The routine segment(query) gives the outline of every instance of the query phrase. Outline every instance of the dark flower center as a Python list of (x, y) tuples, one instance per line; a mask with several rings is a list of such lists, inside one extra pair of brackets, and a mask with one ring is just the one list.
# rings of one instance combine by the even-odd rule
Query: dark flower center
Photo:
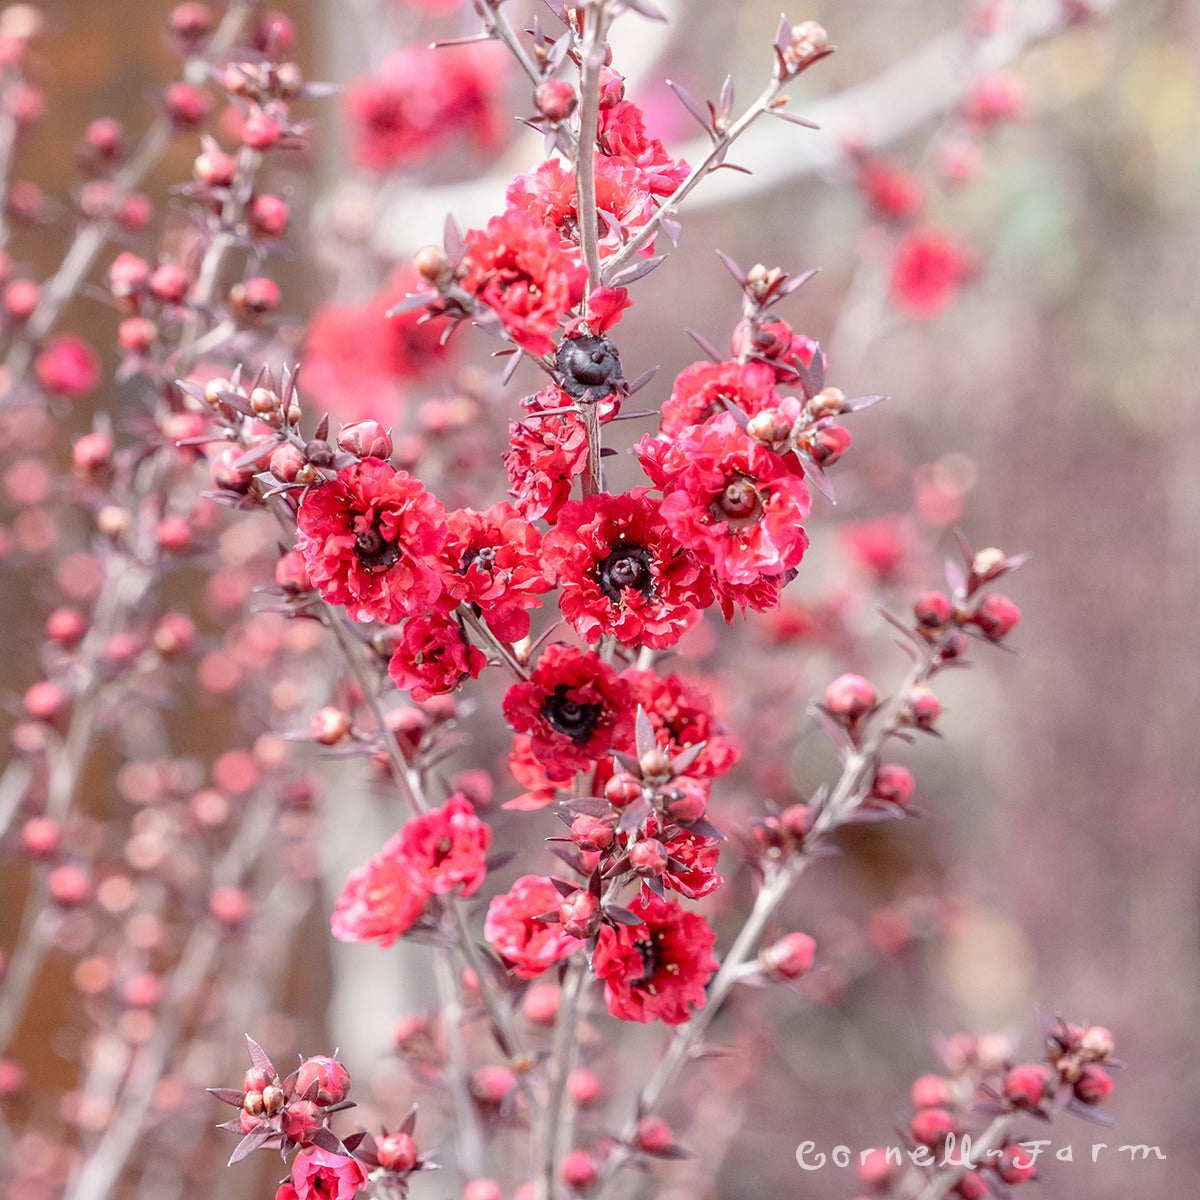
[(651, 984), (663, 964), (663, 956), (657, 940), (652, 937), (636, 941), (635, 948), (642, 959), (643, 965), (642, 975), (630, 980), (630, 986), (635, 988), (646, 987)]
[(639, 545), (622, 543), (597, 565), (597, 579), (601, 590), (612, 603), (620, 604), (622, 589), (631, 588), (650, 599), (654, 592), (653, 580), (651, 568), (652, 556), (649, 550)]
[(387, 541), (380, 532), (378, 517), (372, 525), (357, 532), (355, 544), (355, 553), (362, 567), (371, 572), (379, 572), (385, 570), (394, 564), (400, 555), (400, 546), (396, 543)]
[(757, 522), (763, 511), (759, 495), (752, 481), (744, 476), (734, 476), (728, 480), (709, 509), (716, 520), (728, 521), (732, 527), (741, 527)]
[(465, 575), (472, 566), (478, 566), (480, 570), (490, 575), (494, 574), (495, 569), (497, 548), (493, 546), (486, 546), (469, 550), (463, 556), (462, 566), (457, 573)]
[(578, 743), (586, 742), (596, 727), (602, 711), (601, 704), (582, 703), (571, 698), (567, 693), (572, 689), (567, 685), (559, 685), (543, 703), (542, 714), (553, 729)]

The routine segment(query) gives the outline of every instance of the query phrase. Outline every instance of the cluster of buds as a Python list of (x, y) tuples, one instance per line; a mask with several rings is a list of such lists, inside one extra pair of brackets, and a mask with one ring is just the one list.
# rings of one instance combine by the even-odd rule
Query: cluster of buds
[(279, 1187), (276, 1200), (293, 1200), (297, 1196), (321, 1195), (353, 1194), (362, 1185), (370, 1184), (377, 1194), (391, 1200), (400, 1200), (407, 1195), (409, 1177), (416, 1171), (437, 1168), (429, 1157), (421, 1155), (414, 1136), (416, 1119), (415, 1107), (395, 1130), (375, 1136), (361, 1130), (341, 1140), (330, 1129), (330, 1116), (353, 1106), (346, 1098), (350, 1087), (349, 1073), (336, 1057), (319, 1055), (305, 1059), (295, 1072), (282, 1081), (269, 1058), (257, 1043), (246, 1037), (253, 1065), (246, 1071), (241, 1089), (209, 1088), (215, 1097), (240, 1109), (237, 1117), (221, 1127), (244, 1134), (230, 1160), (231, 1165), (258, 1148), (278, 1148), (284, 1158), (296, 1149), (290, 1180)]
[(851, 435), (839, 419), (880, 402), (885, 397), (876, 395), (848, 398), (840, 389), (825, 384), (825, 358), (818, 344), (792, 330), (791, 325), (769, 312), (772, 306), (814, 277), (814, 270), (792, 277), (778, 267), (768, 268), (759, 263), (745, 272), (724, 254), (721, 258), (743, 291), (743, 317), (733, 333), (732, 348), (740, 363), (759, 361), (771, 367), (779, 385), (801, 389), (802, 396), (784, 396), (777, 405), (748, 415), (733, 406), (729, 406), (742, 429), (755, 441), (781, 455), (795, 455), (810, 482), (827, 495), (832, 495), (823, 470), (837, 462), (851, 445)]
[(350, 1087), (349, 1073), (335, 1057), (315, 1056), (304, 1060), (298, 1069), (283, 1080), (263, 1049), (252, 1039), (246, 1037), (252, 1065), (245, 1073), (241, 1089), (219, 1088), (208, 1089), (216, 1098), (239, 1109), (238, 1116), (221, 1127), (244, 1134), (230, 1161), (237, 1161), (259, 1147), (278, 1146), (284, 1156), (297, 1147), (316, 1146), (336, 1153), (341, 1145), (327, 1125), (332, 1114), (353, 1106), (346, 1098)]
[(966, 570), (953, 563), (949, 569), (951, 592), (929, 591), (920, 596), (914, 604), (917, 631), (927, 643), (938, 644), (942, 656), (947, 660), (961, 657), (966, 648), (966, 635), (973, 632), (992, 642), (1001, 642), (1020, 621), (1020, 610), (1008, 597), (996, 592), (984, 590), (986, 586), (1023, 563), (1027, 556), (1007, 556), (996, 548), (987, 548), (972, 554), (963, 546)]
[[(1112, 1065), (1113, 1039), (1107, 1028), (1075, 1026), (1060, 1019), (1041, 1017), (1047, 1060), (1033, 1063), (1013, 1063), (1008, 1039), (1000, 1035), (956, 1035), (943, 1046), (944, 1073), (923, 1075), (913, 1083), (908, 1133), (912, 1144), (907, 1156), (915, 1166), (953, 1172), (943, 1193), (964, 1200), (983, 1200), (1005, 1185), (1014, 1186), (1036, 1179), (1037, 1143), (1023, 1142), (1015, 1135), (1015, 1120), (1027, 1114), (1047, 1122), (1064, 1109), (1104, 1125), (1108, 1120), (1094, 1110), (1112, 1091), (1112, 1079), (1099, 1063)], [(899, 1148), (865, 1152), (858, 1168), (859, 1180), (880, 1196), (904, 1196), (908, 1180)], [(986, 1133), (978, 1129), (979, 1116), (991, 1119)]]

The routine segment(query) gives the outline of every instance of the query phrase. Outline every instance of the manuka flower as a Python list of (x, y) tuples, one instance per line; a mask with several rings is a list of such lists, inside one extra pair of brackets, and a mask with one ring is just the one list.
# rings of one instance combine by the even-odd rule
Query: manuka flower
[(496, 896), (490, 903), (484, 925), (484, 936), (516, 974), (523, 979), (534, 979), (557, 961), (568, 956), (583, 942), (565, 932), (560, 923), (535, 920), (538, 915), (557, 910), (562, 902), (562, 896), (550, 878), (528, 875), (517, 879), (507, 893)]
[(646, 487), (619, 495), (601, 493), (563, 505), (554, 527), (544, 540), (545, 560), (558, 575), (561, 613), (585, 642), (595, 642), (601, 635), (612, 635), (624, 645), (664, 649), (674, 644), (699, 616), (699, 610), (710, 598), (709, 589), (694, 558), (686, 554), (671, 535)]
[(705, 361), (693, 364), (679, 373), (674, 382), (670, 398), (662, 404), (661, 431), (663, 436), (674, 436), (690, 426), (701, 424), (728, 411), (725, 401), (730, 402), (748, 416), (776, 406), (779, 400), (774, 388), (776, 377), (775, 371), (765, 363), (752, 361), (744, 364), (734, 361), (715, 363)]
[(711, 956), (716, 936), (703, 917), (643, 891), (628, 908), (644, 922), (640, 925), (601, 926), (594, 958), (594, 972), (605, 984), (605, 1000), (609, 1013), (621, 1019), (647, 1023), (656, 1019), (670, 1025), (679, 1025), (690, 1019), (692, 1006), (697, 1008), (705, 1006), (705, 987), (719, 964)]
[(530, 734), (530, 748), (550, 779), (559, 782), (569, 780), (576, 771), (585, 770), (632, 740), (633, 714), (630, 689), (611, 667), (593, 653), (555, 642), (543, 651), (529, 681), (510, 686), (504, 698), (504, 714), (516, 731)]
[(544, 567), (541, 555), (541, 535), (537, 528), (510, 504), (500, 503), (480, 512), (468, 509), (447, 512), (448, 538), (442, 554), (445, 590), (455, 601), (476, 605), (496, 638), (504, 642), (515, 642), (528, 635), (530, 628), (529, 610), (540, 606), (539, 595), (551, 589), (552, 579)]
[(647, 136), (642, 110), (632, 101), (621, 99), (601, 110), (599, 126), (599, 145), (604, 153), (637, 169), (648, 192), (660, 196), (670, 195), (687, 178), (690, 169), (684, 160), (675, 161), (669, 157), (661, 140)]
[(712, 779), (727, 773), (740, 757), (737, 747), (727, 737), (727, 731), (717, 718), (710, 698), (674, 673), (661, 677), (653, 672), (630, 669), (621, 674), (633, 689), (635, 701), (644, 711), (655, 733), (657, 744), (668, 754), (674, 756), (691, 746), (703, 743), (703, 748), (687, 769), (689, 776)]
[(476, 814), (470, 802), (462, 793), (456, 793), (440, 808), (411, 817), (389, 844), (391, 851), (417, 885), (432, 894), (443, 895), (462, 883), (464, 896), (471, 896), (483, 882), (486, 872), (486, 858), (491, 839), (491, 830)]
[(465, 254), (463, 286), (482, 303), (493, 310), (514, 342), (531, 354), (542, 355), (553, 348), (553, 337), (563, 316), (582, 299), (587, 269), (561, 247), (558, 231), (544, 226), (522, 211), (511, 208), (490, 220), (486, 230), (469, 230), (464, 237)]
[(445, 542), (446, 531), (442, 506), (416, 479), (378, 459), (368, 458), (340, 470), (336, 477), (308, 488), (301, 503), (297, 519), (299, 548), (311, 581), (328, 603), (343, 606), (354, 620), (393, 623), (430, 607), (442, 592), (441, 579), (432, 560)]
[(389, 946), (408, 930), (422, 914), (430, 892), (416, 881), (396, 855), (397, 839), (392, 837), (381, 852), (350, 872), (330, 922), (333, 935), (341, 941), (358, 942), (377, 940), (382, 948)]
[[(577, 258), (580, 239), (577, 188), (573, 171), (558, 159), (548, 159), (532, 170), (515, 178), (506, 191), (506, 200), (511, 207), (526, 213), (536, 224), (555, 230), (563, 248)], [(595, 159), (595, 179), (596, 207), (600, 223), (599, 251), (602, 258), (618, 253), (625, 240), (648, 223), (653, 213), (650, 195), (639, 169), (598, 154)], [(652, 252), (652, 242), (642, 250), (647, 256)]]
[(486, 655), (467, 640), (457, 618), (438, 607), (408, 620), (395, 646), (388, 668), (390, 677), (400, 690), (409, 692), (416, 703), (423, 703), (432, 697), (453, 691), (466, 677), (477, 678), (487, 665)]
[(808, 544), (802, 525), (810, 506), (808, 491), (798, 466), (752, 440), (740, 429), (730, 413), (684, 430), (672, 439), (644, 438), (636, 448), (645, 471), (664, 494), (660, 513), (679, 541), (709, 566), (719, 585), (743, 589), (784, 574), (799, 563)]

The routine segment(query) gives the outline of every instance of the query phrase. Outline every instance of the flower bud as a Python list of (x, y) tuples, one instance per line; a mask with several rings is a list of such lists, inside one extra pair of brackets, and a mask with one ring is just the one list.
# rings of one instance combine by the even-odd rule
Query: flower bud
[(414, 257), (413, 262), (414, 269), (421, 278), (430, 283), (436, 285), (445, 279), (449, 270), (449, 265), (445, 253), (440, 247), (433, 245), (428, 245), (419, 250)]
[[(282, 1130), (287, 1136), (301, 1145), (309, 1144), (317, 1131), (323, 1127), (324, 1117), (318, 1105), (312, 1101), (300, 1099), (291, 1101), (282, 1110), (280, 1126)], [(264, 1094), (264, 1100), (268, 1100), (268, 1093), (278, 1090), (269, 1088)]]
[(207, 92), (186, 82), (180, 81), (170, 86), (165, 93), (164, 103), (167, 114), (172, 123), (179, 129), (190, 129), (200, 124), (206, 118), (211, 106), (211, 98)]
[(314, 741), (322, 745), (332, 746), (342, 741), (349, 735), (351, 728), (351, 719), (345, 711), (333, 706), (325, 706), (316, 712), (310, 721), (310, 733)]
[(1027, 1182), (1035, 1178), (1035, 1155), (1029, 1148), (1018, 1143), (1008, 1143), (1003, 1147), (1000, 1155), (994, 1162), (997, 1175), (1007, 1184), (1018, 1184)]
[(814, 962), (816, 943), (812, 937), (801, 932), (793, 932), (780, 939), (762, 951), (759, 956), (759, 967), (768, 978), (783, 980), (797, 979), (808, 973)]
[(254, 197), (248, 209), (248, 216), (252, 233), (257, 236), (268, 238), (279, 238), (286, 232), (289, 219), (289, 209), (286, 201), (276, 195), (264, 194)]
[(847, 673), (834, 680), (827, 688), (825, 696), (825, 707), (831, 717), (848, 726), (855, 725), (874, 710), (878, 701), (876, 690), (870, 682), (860, 675)]
[(957, 1126), (951, 1113), (943, 1107), (922, 1108), (913, 1117), (910, 1123), (910, 1133), (914, 1140), (924, 1145), (933, 1147), (941, 1144)]
[(785, 415), (775, 408), (768, 408), (749, 418), (746, 429), (747, 434), (757, 441), (772, 445), (786, 441), (791, 436), (792, 424)]
[(495, 1107), (502, 1105), (516, 1087), (516, 1077), (508, 1067), (493, 1065), (478, 1068), (472, 1074), (469, 1085), (471, 1093), (480, 1103)]
[(47, 817), (35, 817), (26, 821), (22, 827), (20, 835), (22, 849), (32, 858), (43, 859), (50, 857), (58, 847), (61, 837), (61, 827), (57, 821)]
[(599, 851), (607, 849), (612, 844), (615, 835), (612, 824), (586, 814), (580, 814), (573, 819), (571, 827), (571, 841), (583, 851)]
[(838, 425), (829, 425), (816, 431), (812, 438), (809, 451), (814, 461), (822, 467), (831, 466), (838, 461), (849, 447), (852, 439), (850, 430)]
[(938, 591), (928, 591), (920, 596), (914, 603), (914, 612), (919, 628), (923, 631), (936, 631), (946, 626), (954, 617), (954, 607), (949, 597)]
[(602, 922), (599, 898), (589, 891), (579, 890), (564, 899), (559, 908), (559, 917), (565, 932), (572, 936), (582, 940), (590, 937), (596, 933)]
[(1090, 1063), (1083, 1067), (1078, 1079), (1074, 1082), (1074, 1095), (1081, 1102), (1090, 1106), (1100, 1105), (1109, 1096), (1114, 1086), (1112, 1078), (1103, 1068)]
[(391, 436), (377, 421), (363, 419), (343, 426), (336, 437), (337, 444), (340, 449), (359, 458), (369, 458), (386, 459), (390, 457), (393, 447)]
[(622, 771), (613, 775), (605, 785), (605, 797), (615, 808), (624, 808), (642, 795), (642, 783), (630, 773)]
[(534, 102), (540, 114), (554, 122), (565, 120), (577, 107), (578, 99), (575, 89), (567, 80), (547, 79), (537, 85), (534, 95)]
[(660, 1153), (669, 1149), (675, 1144), (670, 1126), (660, 1117), (653, 1115), (647, 1115), (639, 1120), (636, 1131), (635, 1140), (638, 1149), (651, 1153)]
[(916, 1108), (944, 1107), (952, 1101), (954, 1088), (953, 1081), (946, 1076), (931, 1074), (919, 1076), (913, 1083), (910, 1094), (911, 1104)]
[(589, 1108), (600, 1102), (604, 1097), (606, 1089), (602, 1080), (595, 1072), (585, 1068), (576, 1068), (568, 1075), (568, 1092), (573, 1103), (580, 1108)]
[(656, 839), (650, 838), (634, 843), (629, 852), (629, 861), (631, 869), (639, 876), (647, 879), (660, 877), (667, 867), (668, 855), (663, 843)]
[(905, 698), (901, 713), (902, 720), (923, 730), (932, 731), (941, 711), (940, 703), (931, 689), (918, 685), (911, 688)]
[(310, 1096), (319, 1107), (326, 1107), (339, 1103), (345, 1099), (350, 1087), (350, 1075), (342, 1063), (333, 1057), (318, 1055), (307, 1059), (300, 1065), (295, 1084), (296, 1093), (301, 1096)]
[(157, 300), (170, 304), (180, 304), (186, 296), (190, 282), (188, 273), (182, 265), (175, 263), (163, 263), (153, 271), (149, 281), (150, 290)]
[(902, 808), (906, 807), (911, 797), (915, 784), (912, 774), (907, 768), (896, 764), (885, 764), (878, 765), (869, 795), (874, 799), (894, 804)]
[(416, 1143), (410, 1135), (402, 1132), (396, 1132), (377, 1139), (376, 1151), (380, 1166), (389, 1171), (403, 1173), (411, 1171), (417, 1165), (418, 1155)]
[(1027, 1064), (1013, 1067), (1006, 1072), (1003, 1083), (1003, 1093), (1006, 1100), (1015, 1107), (1035, 1109), (1047, 1098), (1051, 1090), (1050, 1084), (1051, 1074), (1049, 1068), (1042, 1064)]
[(1098, 1026), (1093, 1026), (1084, 1030), (1079, 1040), (1078, 1051), (1084, 1058), (1098, 1062), (1103, 1061), (1111, 1056), (1115, 1049), (1115, 1043), (1112, 1033), (1106, 1028)]
[(598, 1178), (598, 1168), (593, 1157), (584, 1150), (573, 1150), (563, 1158), (560, 1168), (562, 1178), (569, 1186), (579, 1191), (585, 1191), (593, 1187)]
[(814, 811), (808, 804), (791, 804), (781, 812), (778, 819), (780, 828), (798, 843), (802, 842), (811, 830), (815, 817)]
[(990, 593), (985, 595), (969, 618), (990, 641), (998, 641), (1007, 635), (1020, 621), (1020, 610), (1011, 600), (1001, 594)]
[(234, 285), (230, 290), (229, 296), (231, 305), (238, 313), (251, 316), (261, 316), (277, 310), (280, 302), (281, 292), (279, 286), (275, 281), (265, 277), (256, 276)]

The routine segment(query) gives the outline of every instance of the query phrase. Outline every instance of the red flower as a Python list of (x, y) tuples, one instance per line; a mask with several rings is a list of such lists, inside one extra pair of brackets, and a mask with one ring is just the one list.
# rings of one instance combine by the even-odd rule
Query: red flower
[(643, 832), (644, 838), (657, 838), (662, 844), (667, 856), (667, 864), (661, 875), (663, 885), (689, 899), (698, 899), (710, 894), (723, 884), (723, 878), (716, 872), (720, 851), (720, 841), (716, 838), (703, 836), (686, 829), (668, 825), (666, 829), (674, 831), (665, 836), (659, 832), (661, 825), (659, 816), (652, 816), (647, 819)]
[[(577, 189), (574, 173), (558, 159), (548, 159), (532, 170), (515, 178), (506, 190), (506, 200), (510, 207), (524, 212), (537, 224), (557, 231), (562, 248), (577, 258), (580, 238)], [(646, 225), (654, 214), (649, 192), (645, 186), (641, 172), (634, 167), (597, 154), (595, 162), (596, 209), (600, 216), (600, 253), (602, 257), (618, 253), (626, 238)], [(642, 251), (648, 255), (653, 252), (651, 242)]]
[(389, 946), (407, 931), (422, 914), (428, 895), (427, 890), (415, 881), (396, 856), (399, 841), (393, 836), (381, 852), (350, 872), (331, 919), (331, 929), (334, 937), (347, 942), (360, 942), (378, 939), (381, 947)]
[(971, 256), (967, 250), (936, 229), (915, 229), (906, 234), (897, 247), (893, 258), (891, 276), (891, 296), (896, 305), (912, 316), (933, 318), (949, 306), (971, 267)]
[(700, 424), (728, 411), (724, 401), (728, 400), (749, 416), (778, 404), (779, 399), (774, 389), (776, 375), (773, 368), (762, 362), (739, 363), (732, 361), (714, 364), (706, 361), (696, 363), (684, 369), (675, 380), (670, 398), (662, 406), (661, 433), (665, 436), (675, 436), (690, 426)]
[(516, 734), (513, 738), (513, 746), (507, 760), (508, 769), (514, 778), (528, 791), (504, 803), (502, 807), (508, 810), (532, 811), (546, 807), (555, 801), (557, 794), (557, 785), (549, 778), (531, 750), (531, 739), (526, 735)]
[(530, 626), (529, 610), (541, 606), (537, 595), (548, 591), (553, 584), (541, 561), (541, 533), (508, 503), (500, 503), (482, 512), (465, 509), (447, 513), (448, 539), (442, 555), (446, 593), (457, 602), (477, 605), (492, 632), (503, 642), (515, 642), (529, 635)]
[(901, 220), (913, 216), (923, 203), (923, 187), (918, 177), (881, 159), (866, 159), (860, 163), (858, 183), (870, 202), (875, 214), (884, 218)]
[(531, 354), (542, 355), (553, 348), (553, 336), (563, 316), (581, 300), (587, 275), (586, 268), (560, 247), (557, 232), (539, 225), (526, 213), (511, 208), (489, 221), (486, 231), (469, 230), (464, 238), (466, 253), (464, 287), (495, 312), (513, 341)]
[(635, 702), (643, 708), (655, 732), (658, 745), (670, 755), (675, 755), (692, 745), (704, 743), (704, 748), (688, 769), (688, 775), (711, 779), (719, 777), (729, 771), (740, 757), (737, 747), (727, 739), (725, 728), (716, 717), (711, 699), (674, 673), (661, 678), (653, 672), (630, 669), (621, 675), (633, 687)]
[(298, 549), (303, 556), (310, 580), (329, 604), (344, 605), (349, 616), (358, 621), (380, 620), (391, 624), (428, 608), (442, 593), (441, 579), (431, 560), (443, 546), (446, 531), (442, 506), (415, 478), (379, 459), (367, 458), (338, 472), (337, 477), (307, 489), (298, 512)]
[(309, 1147), (299, 1152), (293, 1162), (291, 1180), (299, 1200), (351, 1200), (368, 1181), (367, 1169), (357, 1159), (325, 1150), (319, 1147)]
[(442, 695), (454, 690), (466, 677), (477, 678), (487, 665), (487, 657), (480, 649), (468, 642), (458, 621), (453, 615), (436, 608), (427, 613), (410, 619), (405, 626), (389, 663), (389, 675), (399, 689), (409, 691), (414, 701), (422, 703), (434, 696)]
[(534, 920), (538, 915), (558, 910), (563, 897), (549, 878), (527, 875), (517, 879), (507, 893), (496, 896), (490, 903), (484, 925), (484, 935), (518, 976), (525, 979), (535, 978), (557, 961), (569, 955), (584, 942), (565, 933), (560, 923)]
[(646, 472), (663, 492), (661, 514), (677, 539), (710, 567), (720, 584), (741, 587), (784, 574), (799, 563), (808, 544), (801, 524), (811, 506), (802, 474), (783, 458), (752, 440), (740, 429), (730, 413), (684, 431), (672, 440), (644, 438), (636, 449)]
[(671, 160), (660, 139), (647, 137), (643, 112), (633, 101), (619, 100), (610, 107), (600, 110), (599, 143), (605, 153), (636, 167), (643, 177), (645, 187), (652, 195), (669, 196), (687, 177), (690, 171), (687, 162)]
[(566, 407), (571, 404), (570, 398), (553, 386), (524, 401), (531, 414), (520, 422), (510, 424), (510, 449), (502, 456), (510, 483), (509, 494), (522, 514), (531, 521), (543, 518), (553, 522), (563, 504), (569, 498), (573, 480), (586, 469), (588, 451), (585, 431), (580, 417), (573, 411), (550, 416), (538, 416), (540, 410)]
[(698, 607), (708, 603), (709, 590), (694, 559), (685, 553), (671, 535), (644, 487), (619, 496), (601, 493), (563, 505), (554, 528), (545, 538), (545, 560), (558, 574), (561, 613), (585, 641), (594, 642), (602, 635), (612, 635), (624, 645), (664, 649), (674, 644), (699, 616)]
[(411, 48), (387, 57), (377, 76), (358, 81), (346, 89), (345, 105), (355, 156), (360, 164), (376, 171), (388, 171), (427, 159), (454, 135), (467, 133), (480, 148), (489, 149), (497, 143), (500, 131), (496, 99), (506, 83), (505, 59), (493, 46), (475, 45), (446, 48)]
[(373, 417), (385, 425), (394, 421), (403, 397), (402, 382), (425, 377), (431, 365), (446, 357), (446, 348), (441, 339), (446, 323), (425, 319), (425, 312), (401, 312), (389, 318), (388, 311), (417, 287), (416, 275), (406, 268), (396, 272), (382, 289), (361, 304), (325, 304), (313, 315), (306, 328), (302, 369), (306, 391), (318, 397), (322, 405), (356, 417)]
[(475, 815), (474, 808), (464, 795), (456, 793), (440, 808), (410, 818), (388, 845), (397, 862), (405, 869), (415, 884), (436, 895), (445, 894), (461, 883), (464, 897), (472, 895), (483, 882), (486, 872), (486, 856), (491, 840), (491, 828)]
[(719, 964), (710, 955), (717, 936), (702, 916), (682, 909), (678, 904), (643, 892), (629, 907), (644, 923), (638, 926), (601, 926), (593, 964), (596, 976), (605, 981), (605, 1001), (610, 1013), (617, 1018), (645, 1023), (658, 1019), (675, 1026), (689, 1020), (692, 1005), (697, 1008), (705, 1006), (705, 987)]
[(555, 642), (544, 650), (529, 681), (511, 686), (504, 697), (504, 715), (516, 731), (530, 734), (530, 748), (550, 779), (562, 783), (629, 742), (633, 728), (633, 712), (629, 686), (595, 654)]

